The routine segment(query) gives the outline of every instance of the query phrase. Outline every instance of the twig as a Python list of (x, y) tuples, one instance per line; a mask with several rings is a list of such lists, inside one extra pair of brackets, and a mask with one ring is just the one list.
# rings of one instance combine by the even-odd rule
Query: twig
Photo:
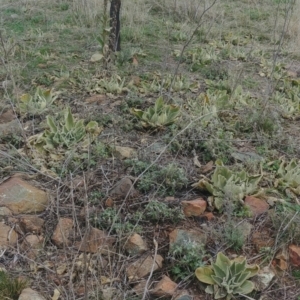
[(147, 295), (148, 289), (148, 287), (150, 280), (152, 277), (154, 271), (154, 267), (156, 263), (157, 252), (158, 250), (158, 244), (154, 237), (153, 239), (153, 241), (155, 248), (155, 250), (153, 262), (152, 266), (151, 271), (147, 279), (145, 286), (142, 300), (146, 300), (145, 299)]

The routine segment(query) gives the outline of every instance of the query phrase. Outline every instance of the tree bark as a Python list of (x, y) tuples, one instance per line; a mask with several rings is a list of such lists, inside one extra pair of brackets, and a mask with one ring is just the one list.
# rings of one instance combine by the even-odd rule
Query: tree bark
[(116, 52), (114, 51), (119, 51), (121, 50), (120, 27), (120, 18), (121, 0), (111, 0), (110, 13), (110, 26), (111, 28), (109, 40), (109, 47), (111, 51)]

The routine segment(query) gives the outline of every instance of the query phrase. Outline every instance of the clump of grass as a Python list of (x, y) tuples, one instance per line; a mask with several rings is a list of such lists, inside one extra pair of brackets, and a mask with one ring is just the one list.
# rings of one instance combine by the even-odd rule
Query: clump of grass
[(0, 270), (0, 300), (11, 299), (13, 300), (17, 300), (22, 291), (27, 285), (27, 281), (25, 280), (21, 280), (17, 278), (13, 278), (6, 272), (2, 270)]
[(207, 255), (203, 244), (193, 242), (189, 242), (181, 245), (175, 245), (170, 249), (169, 254), (171, 261), (172, 266), (170, 271), (173, 276), (175, 280), (183, 280), (187, 278), (199, 267), (204, 266), (204, 259)]
[(108, 208), (101, 212), (102, 213), (95, 214), (91, 216), (91, 223), (96, 227), (105, 230), (111, 230), (111, 232), (120, 235), (125, 235), (133, 232), (137, 232), (137, 233), (141, 232), (141, 227), (129, 221), (124, 219), (121, 214), (119, 214), (117, 209), (115, 208)]

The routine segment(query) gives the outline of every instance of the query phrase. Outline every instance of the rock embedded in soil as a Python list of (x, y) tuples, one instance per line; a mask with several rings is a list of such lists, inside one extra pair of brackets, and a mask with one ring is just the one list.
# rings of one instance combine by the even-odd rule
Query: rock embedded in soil
[(262, 291), (268, 288), (271, 283), (272, 279), (274, 278), (275, 274), (272, 270), (270, 266), (263, 267), (265, 268), (260, 269), (256, 276), (254, 277), (253, 281), (255, 285), (255, 290), (260, 291)]
[(168, 276), (163, 276), (163, 278), (156, 284), (154, 288), (150, 293), (155, 296), (158, 297), (171, 297), (174, 295), (177, 288), (177, 284), (171, 280)]
[(188, 291), (184, 290), (182, 291), (178, 291), (180, 292), (176, 293), (175, 297), (171, 299), (178, 300), (192, 300), (195, 298), (189, 294)]
[(269, 205), (265, 200), (261, 199), (251, 196), (246, 196), (244, 201), (244, 205), (249, 209), (253, 217), (257, 216), (266, 212), (269, 210)]
[(75, 247), (76, 248), (80, 251), (86, 251), (92, 253), (99, 253), (107, 255), (115, 251), (113, 245), (116, 241), (115, 237), (109, 236), (103, 231), (96, 228), (91, 227), (89, 231), (85, 234), (82, 240), (83, 241), (76, 242)]
[(160, 255), (155, 256), (155, 260), (154, 262), (154, 257), (151, 255), (148, 256), (139, 258), (139, 259), (129, 265), (126, 269), (126, 273), (128, 278), (130, 282), (139, 280), (149, 274), (150, 274), (151, 270), (155, 271), (162, 268), (163, 257)]
[(131, 255), (134, 255), (141, 254), (149, 249), (146, 243), (142, 238), (140, 235), (135, 233), (131, 236), (130, 236), (126, 242), (124, 247), (127, 252)]
[(115, 197), (121, 198), (125, 198), (130, 196), (134, 196), (137, 195), (137, 192), (133, 186), (133, 184), (131, 180), (127, 177), (123, 178), (122, 178), (114, 187), (110, 192), (110, 196)]
[(72, 219), (68, 218), (60, 218), (52, 236), (52, 238), (51, 238), (54, 244), (58, 247), (63, 247), (64, 245), (66, 246), (70, 244), (70, 242), (69, 238), (70, 238), (73, 231), (73, 229), (74, 223)]
[(10, 227), (2, 223), (0, 223), (0, 248), (3, 249), (10, 248), (8, 247), (14, 246), (17, 244), (18, 236), (18, 234)]
[(46, 300), (46, 298), (42, 296), (37, 292), (33, 290), (30, 288), (25, 288), (20, 295), (18, 299), (19, 300)]
[(20, 225), (24, 232), (25, 233), (33, 233), (38, 234), (42, 233), (43, 229), (43, 226), (45, 222), (43, 219), (33, 215), (27, 215), (20, 218)]
[(0, 138), (8, 138), (11, 136), (21, 136), (22, 134), (22, 126), (21, 128), (20, 123), (18, 120), (14, 120), (8, 123), (0, 124)]
[(261, 248), (272, 247), (274, 246), (275, 240), (271, 235), (271, 231), (269, 229), (263, 228), (263, 229), (256, 231), (252, 234), (252, 242), (254, 245), (257, 251), (260, 252)]
[(289, 245), (289, 255), (291, 266), (292, 264), (295, 268), (296, 267), (300, 268), (300, 246), (299, 246), (292, 244), (293, 245)]
[(10, 210), (6, 207), (0, 207), (0, 220), (1, 220), (8, 216), (12, 216), (12, 214), (11, 210)]
[(25, 255), (31, 259), (33, 259), (37, 257), (41, 249), (42, 251), (44, 243), (45, 240), (43, 236), (39, 236), (31, 234), (26, 236), (21, 245), (21, 249), (25, 252)]
[(31, 185), (25, 181), (16, 177), (14, 177), (9, 179), (0, 185), (0, 205), (9, 208), (13, 214), (28, 213), (34, 213), (43, 211), (46, 207), (48, 202), (48, 198), (46, 192)]
[(182, 201), (182, 206), (184, 214), (186, 217), (197, 216), (201, 216), (205, 211), (207, 207), (207, 202), (202, 198), (198, 198), (198, 199), (187, 201)]
[(133, 292), (138, 295), (142, 295), (144, 292), (146, 286), (147, 280), (143, 279), (140, 282), (133, 287)]
[(117, 158), (123, 159), (127, 159), (132, 158), (137, 156), (136, 150), (132, 148), (128, 147), (116, 146), (115, 145), (114, 154)]

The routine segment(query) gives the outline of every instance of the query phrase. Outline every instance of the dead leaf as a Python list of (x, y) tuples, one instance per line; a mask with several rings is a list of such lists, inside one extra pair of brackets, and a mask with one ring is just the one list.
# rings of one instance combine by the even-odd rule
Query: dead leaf
[(133, 57), (133, 59), (132, 63), (134, 66), (138, 66), (138, 64), (139, 64), (137, 59), (135, 58), (137, 57)]
[(56, 289), (55, 288), (52, 298), (52, 300), (58, 300), (60, 296), (60, 292)]
[(92, 62), (96, 62), (102, 60), (104, 56), (100, 53), (97, 53), (93, 54), (90, 60)]
[(57, 267), (56, 272), (58, 275), (62, 275), (64, 272), (65, 274), (65, 272), (67, 268), (67, 264), (66, 263), (62, 263), (64, 264), (61, 264)]
[(213, 168), (214, 164), (213, 161), (209, 161), (206, 165), (202, 166), (200, 170), (201, 170), (201, 172), (205, 174), (206, 173), (210, 172)]
[(201, 168), (201, 164), (198, 159), (198, 156), (194, 156), (193, 161), (194, 165), (200, 168)]

